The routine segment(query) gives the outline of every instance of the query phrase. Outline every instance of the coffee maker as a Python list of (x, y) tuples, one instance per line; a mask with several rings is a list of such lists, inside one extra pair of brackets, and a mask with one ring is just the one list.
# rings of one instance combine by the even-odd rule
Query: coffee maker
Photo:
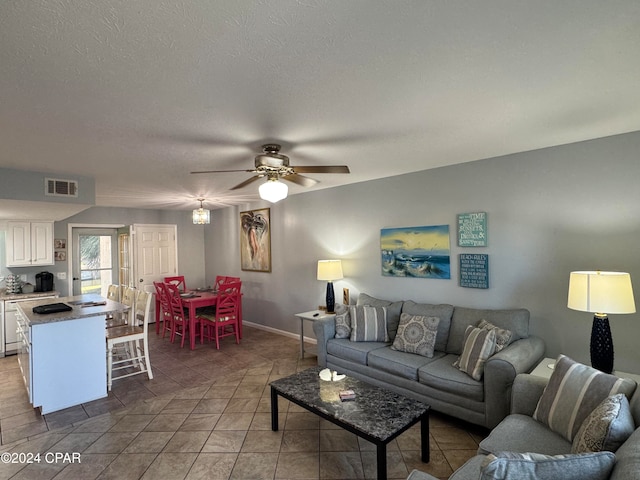
[(44, 271), (39, 273), (35, 275), (36, 281), (36, 287), (35, 291), (40, 292), (45, 292), (52, 291), (54, 286), (53, 283), (53, 274), (49, 272)]

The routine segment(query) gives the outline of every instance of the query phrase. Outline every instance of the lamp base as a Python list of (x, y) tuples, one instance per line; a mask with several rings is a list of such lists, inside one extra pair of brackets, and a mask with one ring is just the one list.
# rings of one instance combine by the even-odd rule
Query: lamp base
[(611, 332), (608, 317), (596, 315), (593, 320), (592, 331), (591, 335), (590, 348), (591, 361), (592, 367), (609, 374), (613, 372), (614, 360), (614, 353)]
[(327, 284), (326, 297), (326, 303), (327, 313), (331, 314), (336, 312), (334, 311), (335, 305), (335, 298), (333, 286), (332, 282), (329, 281)]

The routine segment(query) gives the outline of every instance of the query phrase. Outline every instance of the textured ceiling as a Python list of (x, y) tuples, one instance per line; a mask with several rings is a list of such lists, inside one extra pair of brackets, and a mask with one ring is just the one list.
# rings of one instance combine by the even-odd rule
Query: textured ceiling
[[(95, 177), (98, 206), (195, 209), (197, 197), (204, 196), (209, 209), (257, 199), (258, 182), (239, 190), (228, 190), (250, 176), (246, 173), (190, 175), (193, 170), (250, 169), (262, 143), (279, 142), (293, 165), (350, 165), (351, 175), (314, 174), (317, 189), (589, 139), (640, 130), (640, 2), (588, 0), (530, 1), (255, 0), (7, 0), (0, 2), (0, 167)], [(306, 190), (290, 183), (291, 195)]]

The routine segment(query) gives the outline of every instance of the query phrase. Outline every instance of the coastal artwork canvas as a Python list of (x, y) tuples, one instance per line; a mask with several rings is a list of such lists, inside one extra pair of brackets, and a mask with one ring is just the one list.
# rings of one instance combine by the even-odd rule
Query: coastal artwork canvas
[(444, 279), (450, 279), (450, 241), (448, 225), (439, 225), (435, 226), (428, 226), (393, 228), (386, 228), (381, 230), (381, 245), (382, 275), (387, 276)]

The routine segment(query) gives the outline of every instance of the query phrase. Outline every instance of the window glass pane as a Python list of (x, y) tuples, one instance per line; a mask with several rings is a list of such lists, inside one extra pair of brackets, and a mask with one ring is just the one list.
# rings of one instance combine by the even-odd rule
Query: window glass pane
[(112, 267), (111, 236), (101, 235), (79, 235), (80, 261), (81, 290), (82, 294), (93, 293), (100, 294), (104, 291), (106, 286), (112, 283)]

